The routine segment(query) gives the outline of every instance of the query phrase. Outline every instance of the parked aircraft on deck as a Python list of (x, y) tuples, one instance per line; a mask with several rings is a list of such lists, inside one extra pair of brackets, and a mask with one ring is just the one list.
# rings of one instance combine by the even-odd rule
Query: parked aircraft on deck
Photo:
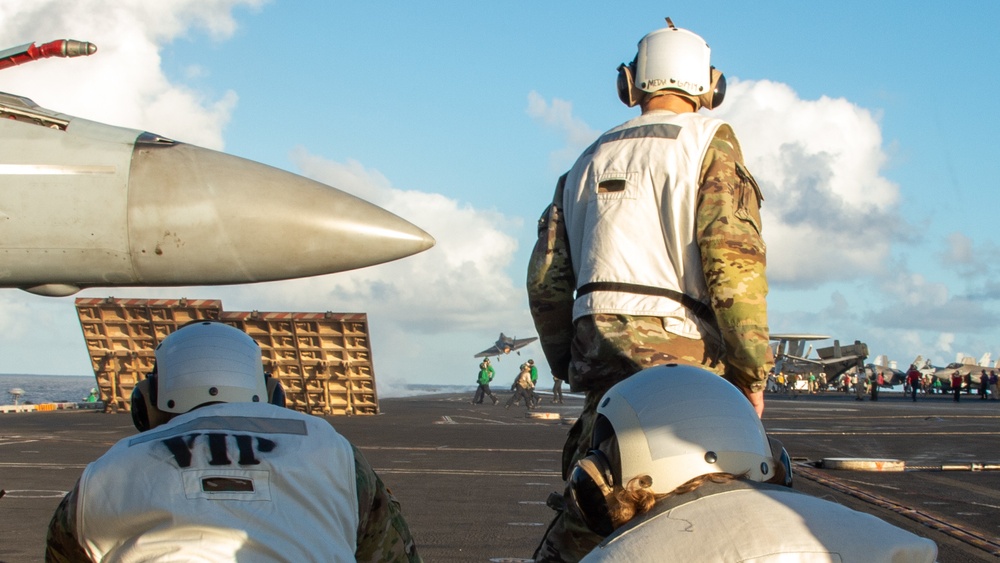
[(853, 345), (841, 346), (839, 340), (835, 340), (833, 346), (816, 349), (817, 357), (813, 358), (808, 357), (812, 350), (812, 344), (806, 351), (806, 343), (811, 341), (826, 340), (831, 336), (812, 334), (771, 334), (770, 338), (775, 359), (775, 371), (787, 373), (825, 373), (829, 382), (834, 382), (839, 375), (863, 364), (868, 355), (867, 345), (856, 340)]
[[(344, 271), (395, 260), (430, 248), (436, 241), (426, 232), (388, 211), (330, 186), (269, 166), (142, 131), (103, 124), (42, 108), (26, 97), (0, 91), (0, 288), (19, 288), (38, 295), (67, 296), (87, 287), (225, 285), (298, 278)], [(34, 43), (0, 51), (0, 69), (47, 57), (92, 56), (98, 48), (87, 42), (60, 39), (37, 47)]]
[(991, 353), (987, 352), (977, 361), (972, 357), (961, 353), (957, 354), (955, 362), (950, 363), (944, 367), (933, 366), (930, 359), (925, 359), (919, 354), (913, 363), (921, 373), (932, 376), (940, 380), (945, 388), (950, 386), (951, 375), (957, 370), (964, 380), (966, 375), (970, 375), (973, 386), (978, 386), (981, 374), (984, 369), (987, 374), (992, 370), (1000, 369), (1000, 361), (991, 364)]
[(886, 355), (880, 355), (875, 358), (873, 363), (865, 366), (867, 371), (875, 374), (882, 373), (884, 378), (884, 385), (890, 386), (901, 385), (905, 383), (906, 371), (898, 369), (897, 361), (890, 361)]

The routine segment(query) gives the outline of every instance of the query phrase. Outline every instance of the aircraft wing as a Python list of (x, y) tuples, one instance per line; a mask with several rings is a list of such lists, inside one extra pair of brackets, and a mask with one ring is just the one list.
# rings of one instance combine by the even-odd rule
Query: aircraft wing
[(512, 351), (520, 349), (537, 340), (537, 337), (530, 337), (532, 338), (518, 339), (514, 339), (512, 344), (510, 348)]
[(479, 358), (493, 356), (499, 356), (503, 352), (495, 345), (481, 352), (474, 355), (475, 358)]

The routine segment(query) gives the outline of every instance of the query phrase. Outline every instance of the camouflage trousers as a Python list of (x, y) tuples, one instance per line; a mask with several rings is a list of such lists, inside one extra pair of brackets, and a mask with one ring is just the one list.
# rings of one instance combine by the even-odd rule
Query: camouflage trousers
[[(647, 367), (673, 363), (699, 366), (722, 375), (724, 370), (721, 361), (723, 348), (719, 337), (700, 340), (685, 338), (665, 331), (660, 318), (617, 315), (594, 315), (576, 320), (569, 369), (571, 388), (575, 391), (586, 391), (586, 396), (582, 413), (570, 430), (562, 453), (562, 475), (566, 481), (576, 462), (586, 456), (591, 447), (591, 440), (598, 403), (608, 389), (616, 383)], [(589, 530), (573, 506), (567, 488), (562, 499), (561, 506), (553, 506), (558, 512), (534, 555), (535, 562), (570, 563), (579, 561), (604, 538)]]

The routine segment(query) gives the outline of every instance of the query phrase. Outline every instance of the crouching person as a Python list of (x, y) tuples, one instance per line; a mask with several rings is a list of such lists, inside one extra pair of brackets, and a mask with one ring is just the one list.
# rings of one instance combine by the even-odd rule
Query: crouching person
[(783, 447), (768, 438), (754, 408), (738, 389), (714, 374), (696, 367), (671, 365), (649, 368), (615, 385), (600, 399), (590, 453), (575, 466), (570, 479), (570, 510), (577, 510), (593, 532), (608, 537), (584, 558), (584, 562), (637, 562), (746, 561), (786, 559), (856, 562), (934, 562), (937, 554), (936, 544), (875, 517), (791, 489), (791, 467)]
[(222, 323), (201, 321), (178, 329), (157, 347), (155, 370), (132, 394), (132, 418), (140, 433), (117, 443), (103, 456), (87, 466), (76, 486), (63, 499), (50, 522), (46, 553), (47, 561), (420, 561), (398, 503), (360, 453), (325, 420), (283, 408), (285, 396), (278, 383), (264, 374), (259, 346), (246, 333)]

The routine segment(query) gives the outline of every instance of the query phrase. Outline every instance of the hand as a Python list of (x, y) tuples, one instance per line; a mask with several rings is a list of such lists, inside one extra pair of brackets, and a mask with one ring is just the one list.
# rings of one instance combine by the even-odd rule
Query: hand
[(762, 416), (764, 409), (764, 392), (762, 391), (754, 392), (744, 388), (740, 387), (741, 392), (747, 397), (759, 417)]

